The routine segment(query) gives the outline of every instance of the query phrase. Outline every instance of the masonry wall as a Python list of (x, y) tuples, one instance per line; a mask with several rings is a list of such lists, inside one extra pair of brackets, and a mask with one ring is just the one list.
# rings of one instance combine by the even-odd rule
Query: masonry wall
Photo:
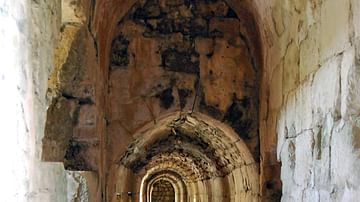
[[(359, 121), (360, 101), (359, 91), (360, 61), (359, 49), (360, 43), (360, 2), (356, 0), (310, 0), (298, 1), (276, 0), (256, 0), (253, 5), (258, 15), (258, 25), (261, 33), (264, 50), (264, 59), (260, 106), (261, 188), (274, 191), (263, 191), (265, 200), (275, 200), (280, 197), (276, 190), (282, 187), (282, 201), (355, 201), (359, 196), (359, 166), (360, 125)], [(0, 157), (2, 164), (0, 188), (2, 201), (66, 201), (77, 195), (68, 179), (73, 182), (79, 180), (66, 173), (61, 164), (40, 162), (41, 148), (45, 119), (45, 112), (48, 104), (46, 99), (47, 79), (53, 67), (53, 52), (60, 27), (60, 1), (31, 0), (22, 1), (0, 0), (0, 91), (2, 95), (0, 101), (0, 132), (2, 136)], [(282, 185), (277, 178), (278, 160), (282, 162), (281, 173)]]
[(22, 1), (2, 0), (0, 6), (0, 91), (2, 95), (0, 101), (0, 131), (2, 138), (0, 145), (0, 156), (1, 162), (0, 177), (1, 201), (50, 201), (59, 202), (80, 200), (79, 192), (86, 192), (86, 188), (79, 186), (84, 178), (80, 174), (65, 172), (62, 163), (41, 163), (42, 143), (48, 101), (46, 98), (48, 78), (54, 66), (53, 56), (61, 24), (61, 0), (48, 1), (42, 0), (26, 0)]
[[(281, 161), (282, 201), (356, 201), (360, 194), (359, 168), (359, 134), (360, 101), (359, 82), (360, 71), (359, 60), (359, 33), (360, 27), (359, 8), (360, 2), (355, 0), (291, 1), (276, 0), (267, 2), (260, 6), (261, 1), (258, 1), (261, 15), (263, 41), (265, 45), (265, 63), (261, 103), (262, 108), (261, 117), (261, 139), (263, 163), (271, 166), (262, 166), (264, 176), (272, 174), (266, 169), (276, 164), (276, 159), (272, 157), (277, 153), (277, 159)], [(271, 180), (263, 183), (263, 189), (269, 189), (273, 188)], [(272, 133), (276, 133), (276, 136), (268, 135)]]

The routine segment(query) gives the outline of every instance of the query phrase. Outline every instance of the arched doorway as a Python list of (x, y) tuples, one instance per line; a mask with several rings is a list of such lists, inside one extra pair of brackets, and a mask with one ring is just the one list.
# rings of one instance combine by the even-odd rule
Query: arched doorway
[(173, 186), (169, 181), (162, 179), (160, 179), (153, 184), (151, 185), (150, 192), (150, 202), (175, 202), (175, 190)]
[(146, 175), (143, 178), (141, 183), (140, 192), (140, 202), (145, 202), (150, 201), (152, 194), (151, 196), (152, 189), (153, 191), (154, 184), (160, 181), (164, 181), (169, 182), (174, 190), (174, 201), (177, 202), (181, 202), (186, 201), (187, 197), (187, 189), (185, 184), (180, 175), (175, 172), (173, 172), (169, 170), (165, 171), (159, 172), (150, 172)]

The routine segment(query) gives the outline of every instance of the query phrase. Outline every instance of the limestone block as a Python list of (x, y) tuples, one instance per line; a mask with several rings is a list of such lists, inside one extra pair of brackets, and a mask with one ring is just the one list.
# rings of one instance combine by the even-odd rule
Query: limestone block
[(311, 26), (309, 30), (307, 32), (306, 38), (301, 42), (300, 47), (300, 81), (304, 80), (308, 77), (310, 73), (316, 71), (319, 67), (319, 27), (316, 23), (315, 25)]
[(49, 109), (47, 115), (47, 119), (45, 129), (45, 136), (43, 140), (43, 154), (42, 159), (46, 161), (50, 161), (61, 162), (63, 159), (69, 141), (72, 136), (73, 132), (73, 122), (77, 119), (75, 111), (76, 113), (77, 104), (75, 100), (68, 100), (62, 97), (58, 98), (59, 99), (54, 99), (52, 104)]
[[(94, 99), (95, 93), (95, 88), (94, 81), (95, 73), (94, 69), (97, 67), (97, 63), (95, 53), (93, 46), (93, 42), (88, 32), (85, 27), (81, 27), (78, 32), (76, 27), (71, 27), (69, 26), (61, 37), (68, 38), (61, 41), (66, 41), (67, 44), (69, 44), (69, 40), (71, 41), (71, 47), (65, 47), (59, 46), (56, 52), (56, 65), (58, 65), (53, 73), (53, 77), (57, 75), (57, 91), (70, 97), (86, 99)], [(72, 41), (71, 37), (75, 37)]]
[(304, 12), (305, 17), (305, 21), (307, 26), (305, 27), (311, 27), (315, 22), (315, 20), (317, 20), (319, 16), (319, 12), (316, 12), (319, 10), (319, 6), (317, 10), (316, 9), (317, 6), (315, 5), (319, 2), (317, 1), (312, 1), (311, 3), (307, 1), (307, 3), (305, 9), (305, 14)]
[(296, 93), (297, 92), (293, 91), (288, 94), (286, 99), (287, 99), (285, 107), (285, 125), (288, 131), (288, 137), (294, 137), (296, 136), (296, 132), (295, 123), (297, 122), (296, 117)]
[(80, 1), (78, 0), (72, 1), (74, 0), (65, 0), (63, 1), (62, 2), (62, 23), (84, 23), (86, 19), (86, 15), (80, 6)]
[(48, 83), (50, 88), (55, 88), (57, 84), (58, 76), (59, 73), (62, 66), (66, 61), (70, 52), (71, 44), (74, 40), (80, 28), (79, 26), (70, 24), (71, 25), (64, 25), (61, 32), (59, 36), (59, 41), (56, 48), (54, 58), (54, 70), (52, 74)]
[(296, 158), (295, 154), (295, 150), (296, 150), (294, 141), (290, 139), (285, 142), (283, 146), (283, 149), (281, 153), (281, 163), (282, 161), (281, 168), (281, 179), (283, 186), (283, 194), (286, 193), (290, 193), (292, 189), (294, 186), (294, 181), (293, 177), (294, 173), (294, 165)]
[(298, 201), (302, 199), (303, 195), (303, 189), (295, 184), (293, 185), (292, 185), (290, 189), (286, 190), (283, 190), (283, 195), (281, 201), (286, 201), (284, 202), (291, 201)]
[(296, 88), (299, 83), (299, 49), (296, 43), (295, 42), (291, 42), (288, 46), (287, 50), (286, 51), (284, 59), (283, 78), (283, 92), (285, 96), (290, 90)]
[(312, 85), (312, 80), (310, 80), (300, 85), (296, 91), (296, 110), (295, 108), (296, 113), (295, 118), (296, 116), (295, 123), (296, 132), (297, 134), (300, 132), (311, 128), (315, 125), (313, 121), (313, 117), (312, 110), (313, 110), (312, 105), (312, 101), (311, 92), (310, 94), (312, 88), (311, 83)]
[(219, 92), (217, 93), (205, 93), (205, 100), (208, 105), (217, 106), (221, 111), (225, 111), (231, 104), (234, 92), (236, 92), (237, 97), (241, 98), (245, 96), (242, 89), (244, 85), (244, 81), (248, 81), (249, 85), (254, 77), (253, 70), (249, 61), (245, 56), (244, 49), (230, 45), (227, 40), (221, 39), (216, 40), (215, 51), (212, 57), (207, 62), (203, 60), (201, 62), (200, 74), (203, 87), (205, 92)]
[(316, 138), (316, 143), (315, 152), (316, 156), (315, 167), (314, 172), (316, 173), (315, 176), (315, 186), (319, 187), (323, 187), (327, 186), (330, 182), (330, 172), (329, 168), (331, 159), (330, 153), (331, 151), (330, 147), (331, 143), (331, 139), (332, 131), (334, 126), (334, 122), (333, 117), (329, 114), (327, 114), (323, 123), (322, 122), (322, 126), (321, 130), (316, 133), (315, 132)]
[(296, 184), (303, 186), (308, 186), (306, 185), (310, 182), (313, 165), (313, 161), (314, 141), (314, 135), (312, 131), (306, 131), (301, 134), (297, 136), (295, 143), (296, 146), (295, 151), (296, 160), (295, 161), (294, 180)]
[[(276, 155), (276, 147), (278, 139), (278, 137), (274, 135), (270, 135), (272, 136), (267, 136), (265, 137), (261, 140), (263, 143), (262, 145), (264, 145), (262, 148), (262, 157), (264, 158), (263, 163), (266, 164), (274, 165), (277, 164)], [(271, 131), (271, 133), (276, 132), (277, 127), (278, 115), (276, 111), (270, 111), (269, 115), (267, 118), (267, 127), (266, 125), (267, 131)], [(265, 143), (266, 141), (266, 144), (263, 144)]]
[(312, 188), (308, 188), (304, 190), (302, 198), (302, 201), (306, 202), (319, 201), (320, 201), (320, 197), (319, 193), (316, 189)]
[(340, 199), (340, 201), (349, 202), (358, 201), (360, 197), (360, 192), (359, 188), (356, 188), (346, 187)]
[(330, 188), (324, 189), (326, 188), (321, 188), (319, 192), (321, 201), (325, 201), (324, 202), (328, 201), (332, 201), (331, 196), (330, 194), (331, 190)]
[(353, 146), (353, 137), (352, 139), (353, 128), (352, 123), (341, 120), (336, 123), (332, 136), (331, 143), (331, 181), (332, 183), (342, 187), (348, 186), (353, 187), (360, 187), (360, 172), (359, 151), (356, 151)]
[(360, 65), (355, 63), (355, 57), (354, 50), (352, 48), (344, 52), (341, 64), (341, 114), (345, 119), (349, 118), (353, 118), (359, 115), (360, 107), (360, 83), (359, 79), (360, 75)]
[(351, 0), (351, 4), (353, 19), (352, 19), (353, 21), (354, 33), (355, 31), (354, 36), (356, 38), (360, 37), (360, 1), (356, 0)]
[(278, 138), (277, 145), (277, 160), (280, 161), (281, 159), (281, 155), (284, 144), (286, 141), (287, 136), (288, 138), (288, 132), (285, 124), (285, 113), (283, 108), (279, 114), (279, 115), (277, 123), (277, 130), (276, 128), (277, 136), (277, 140)]
[[(349, 46), (349, 36), (350, 32), (349, 27), (349, 12), (350, 14), (349, 0), (337, 1), (339, 0), (327, 0), (322, 2), (321, 9), (320, 36), (322, 36), (320, 40), (320, 52), (321, 62), (332, 56), (336, 54), (341, 52), (347, 46)], [(336, 13), (336, 15), (333, 14)]]
[(336, 113), (340, 111), (339, 106), (340, 93), (339, 78), (340, 72), (339, 68), (340, 64), (339, 63), (339, 59), (336, 57), (330, 60), (321, 67), (316, 73), (313, 81), (312, 88), (312, 93), (311, 91), (312, 96), (313, 112), (319, 112), (324, 114), (328, 112)]

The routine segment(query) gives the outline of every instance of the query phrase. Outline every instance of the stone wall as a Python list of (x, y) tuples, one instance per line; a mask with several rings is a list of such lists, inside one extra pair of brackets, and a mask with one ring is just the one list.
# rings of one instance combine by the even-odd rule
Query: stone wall
[(241, 31), (240, 20), (236, 14), (225, 2), (216, 0), (211, 2), (201, 1), (196, 3), (184, 1), (159, 1), (154, 0), (136, 4), (124, 18), (119, 23), (112, 41), (109, 63), (109, 77), (107, 113), (106, 118), (108, 122), (109, 157), (112, 158), (122, 152), (124, 148), (119, 146), (119, 142), (131, 139), (131, 135), (139, 128), (165, 114), (177, 111), (190, 112), (201, 112), (230, 125), (247, 144), (256, 160), (258, 160), (259, 150), (257, 129), (258, 125), (258, 71), (253, 60), (247, 38)]
[[(278, 160), (282, 162), (281, 173), (283, 201), (355, 201), (359, 197), (359, 161), (360, 129), (359, 112), (360, 94), (359, 90), (360, 62), (359, 48), (360, 44), (360, 3), (356, 0), (307, 0), (301, 1), (279, 0), (257, 0), (248, 2), (255, 14), (263, 45), (263, 59), (260, 95), (260, 115), (258, 121), (260, 125), (260, 144), (257, 137), (247, 143), (253, 152), (260, 146), (261, 187), (264, 201), (278, 200), (281, 184), (279, 180), (280, 170)], [(84, 194), (85, 187), (76, 183), (84, 179), (75, 174), (68, 174), (71, 180), (67, 180), (66, 174), (62, 165), (53, 163), (41, 163), (42, 142), (47, 104), (46, 95), (48, 78), (54, 66), (54, 50), (62, 21), (72, 22), (62, 30), (68, 34), (76, 24), (83, 22), (84, 15), (77, 10), (80, 1), (63, 1), (64, 13), (60, 8), (61, 1), (51, 1), (37, 0), (19, 1), (1, 0), (0, 5), (0, 49), (1, 53), (0, 90), (4, 96), (0, 101), (0, 131), (5, 137), (0, 144), (2, 150), (0, 157), (4, 166), (0, 174), (2, 180), (0, 184), (4, 201), (67, 201)], [(221, 61), (228, 65), (224, 60), (216, 60), (210, 59), (234, 51), (226, 51), (226, 43), (218, 39), (219, 54), (210, 54), (207, 39), (195, 41), (195, 49), (198, 53), (194, 55), (184, 55), (182, 51), (169, 50), (165, 48), (156, 54), (159, 61), (155, 61), (157, 70), (171, 72), (176, 75), (183, 70), (176, 67), (184, 61), (196, 65), (200, 58), (207, 66), (203, 68), (210, 71), (181, 72), (188, 77), (194, 77), (189, 85), (193, 93), (188, 97), (188, 91), (183, 91), (180, 84), (167, 82), (153, 94), (146, 94), (159, 112), (176, 102), (176, 109), (184, 108), (180, 97), (193, 98), (197, 88), (195, 84), (197, 74), (204, 75), (200, 79), (206, 91), (218, 90), (223, 97), (221, 89), (212, 89), (213, 84), (226, 85), (230, 81), (211, 80), (212, 74), (221, 74), (210, 64)], [(98, 29), (99, 37), (105, 43), (99, 43), (103, 60), (100, 61), (103, 68), (95, 72), (95, 80), (105, 86), (96, 86), (97, 92), (105, 93), (108, 84), (103, 81), (107, 71), (106, 59), (112, 38), (108, 37), (120, 30), (116, 26), (116, 17), (103, 23), (99, 17), (93, 23), (94, 28), (112, 27), (108, 29)], [(122, 60), (129, 54), (122, 46), (128, 42), (117, 34), (119, 43), (113, 43), (114, 51), (121, 54), (111, 54), (114, 67), (110, 67), (109, 86), (116, 90), (117, 82), (125, 82), (117, 73), (127, 71), (120, 67), (128, 63), (134, 67), (134, 61), (145, 63), (134, 59)], [(218, 115), (212, 106), (222, 109), (221, 121), (225, 119), (227, 110), (236, 99), (226, 102), (216, 103), (220, 99), (206, 94), (197, 101), (205, 100), (201, 109), (200, 101), (198, 109), (214, 115)], [(144, 37), (140, 37), (129, 42), (130, 50), (140, 49), (144, 46), (152, 48), (155, 42), (149, 39), (153, 33), (147, 31)], [(134, 1), (117, 1), (116, 5), (124, 9), (108, 9), (121, 19), (132, 5)], [(80, 127), (74, 126), (80, 141), (87, 128), (88, 117), (92, 117), (92, 113), (83, 113), (83, 118), (76, 124), (85, 124)], [(91, 57), (98, 54), (95, 51), (97, 45), (90, 30), (84, 30), (88, 35), (88, 44), (92, 43)], [(96, 123), (103, 124), (111, 119), (104, 120), (103, 112), (97, 109)], [(133, 100), (146, 110), (150, 107), (138, 100), (144, 99), (144, 94), (139, 93), (139, 99)], [(235, 8), (247, 7), (235, 1), (227, 0), (226, 3)], [(138, 81), (145, 82), (137, 75), (129, 83), (136, 87)], [(94, 187), (99, 186), (95, 175), (85, 177), (96, 183)], [(100, 153), (105, 151), (106, 138), (101, 137), (102, 149)], [(98, 95), (95, 101), (101, 107), (104, 102)], [(97, 169), (98, 158), (88, 164)], [(114, 117), (114, 121), (107, 130), (111, 134), (111, 126), (122, 117)], [(97, 7), (98, 15), (102, 17), (105, 11)], [(192, 109), (191, 102), (185, 102), (185, 108)], [(116, 143), (118, 137), (114, 135), (108, 138)], [(125, 92), (114, 97), (127, 98)], [(149, 120), (153, 120), (154, 109), (148, 116)], [(176, 43), (177, 36), (167, 38)], [(184, 58), (179, 63), (171, 58)], [(194, 28), (201, 36), (203, 30)], [(125, 149), (127, 142), (119, 141)], [(141, 11), (138, 16), (138, 20), (144, 17)], [(167, 26), (158, 30), (167, 32)], [(152, 57), (143, 51), (143, 57)], [(153, 26), (150, 21), (144, 28)], [(127, 134), (129, 129), (123, 129), (122, 133)], [(96, 9), (87, 7), (84, 2), (85, 10)], [(225, 13), (228, 18), (235, 13)], [(106, 1), (98, 1), (97, 5), (101, 5)], [(195, 21), (201, 26), (201, 19)], [(218, 28), (228, 30), (229, 26)], [(137, 91), (129, 91), (132, 96)], [(65, 45), (65, 54), (69, 48)], [(100, 166), (104, 170), (104, 161)], [(137, 115), (131, 111), (126, 113)], [(97, 130), (104, 133), (105, 129)], [(114, 151), (110, 147), (108, 152)]]
[[(264, 45), (264, 72), (261, 101), (261, 138), (263, 165), (263, 179), (271, 175), (271, 166), (276, 164), (275, 153), (282, 164), (281, 169), (281, 176), (283, 191), (282, 201), (356, 201), (360, 193), (359, 168), (359, 102), (360, 96), (359, 87), (359, 18), (359, 1), (346, 0), (342, 1), (331, 0), (305, 1), (289, 1), (275, 0), (266, 2), (257, 1), (260, 27), (263, 27), (262, 32)], [(273, 188), (272, 181), (263, 181), (262, 189)], [(268, 135), (274, 133), (278, 136)]]
[(41, 0), (23, 1), (1, 0), (0, 5), (0, 50), (1, 54), (0, 83), (0, 91), (3, 96), (0, 102), (0, 117), (1, 125), (0, 132), (3, 138), (1, 142), (1, 152), (0, 156), (2, 164), (0, 179), (1, 201), (52, 201), (56, 202), (73, 201), (84, 201), (69, 193), (76, 191), (79, 184), (85, 184), (76, 180), (80, 174), (72, 175), (66, 172), (62, 163), (45, 163), (41, 161), (42, 151), (42, 141), (44, 134), (46, 112), (48, 104), (47, 95), (48, 78), (54, 67), (54, 52), (57, 42), (61, 24), (61, 0), (47, 1)]
[(63, 166), (58, 164), (46, 164), (40, 163), (41, 149), (41, 141), (43, 134), (47, 102), (45, 98), (48, 75), (52, 68), (52, 55), (55, 41), (60, 24), (60, 1), (53, 1), (46, 3), (42, 1), (0, 1), (1, 31), (1, 54), (2, 58), (1, 83), (1, 91), (4, 96), (1, 102), (1, 126), (1, 133), (6, 137), (2, 142), (1, 151), (3, 169), (1, 175), (2, 200), (7, 201), (66, 201), (66, 179)]
[[(235, 190), (235, 183), (242, 188), (241, 179), (247, 178), (247, 175), (237, 178), (232, 185), (226, 180), (234, 175), (237, 168), (244, 167), (241, 153), (234, 146), (237, 141), (244, 141), (252, 154), (252, 172), (257, 173), (256, 162), (259, 162), (258, 113), (258, 70), (255, 59), (252, 54), (249, 38), (241, 22), (243, 20), (226, 2), (218, 0), (202, 1), (147, 0), (137, 2), (122, 19), (117, 22), (114, 34), (111, 38), (110, 52), (108, 56), (108, 86), (106, 98), (107, 143), (106, 147), (108, 167), (106, 169), (111, 177), (107, 178), (107, 196), (115, 201), (115, 184), (120, 184), (127, 189), (139, 188), (131, 185), (134, 180), (128, 181), (116, 176), (119, 164), (131, 170), (136, 177), (141, 177), (142, 172), (148, 173), (155, 168), (159, 171), (176, 170), (183, 178), (193, 182), (195, 188), (207, 185), (207, 190), (200, 189), (191, 193), (192, 200), (211, 201), (222, 201), (239, 200), (243, 197), (257, 198), (257, 178), (249, 178), (249, 184), (256, 184), (250, 190), (239, 193), (240, 189)], [(218, 136), (218, 132), (207, 133), (206, 124), (193, 124), (197, 127), (185, 132), (181, 129), (190, 118), (192, 113), (206, 115), (232, 128), (236, 134), (236, 140), (229, 140), (230, 144), (226, 147), (224, 142), (228, 141), (225, 135)], [(139, 132), (148, 126), (161, 128), (155, 133), (169, 125), (165, 122), (161, 124), (163, 117), (174, 115), (172, 132), (164, 131), (166, 134), (150, 137), (153, 133), (138, 137)], [(197, 135), (193, 135), (191, 130), (197, 131)], [(217, 177), (221, 178), (217, 181), (211, 180)], [(225, 191), (228, 184), (229, 194)], [(119, 195), (126, 191), (119, 191)], [(149, 138), (154, 141), (147, 142)]]

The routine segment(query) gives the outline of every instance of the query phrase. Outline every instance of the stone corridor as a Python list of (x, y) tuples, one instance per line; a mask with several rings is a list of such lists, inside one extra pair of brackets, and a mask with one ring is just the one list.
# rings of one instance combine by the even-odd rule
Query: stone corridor
[(317, 202), (340, 201), (356, 202), (360, 197), (360, 2), (356, 0), (19, 0), (0, 0), (0, 91), (4, 96), (0, 101), (0, 131), (3, 135), (0, 158), (5, 165), (0, 171), (0, 201), (61, 202), (192, 202), (302, 201)]

